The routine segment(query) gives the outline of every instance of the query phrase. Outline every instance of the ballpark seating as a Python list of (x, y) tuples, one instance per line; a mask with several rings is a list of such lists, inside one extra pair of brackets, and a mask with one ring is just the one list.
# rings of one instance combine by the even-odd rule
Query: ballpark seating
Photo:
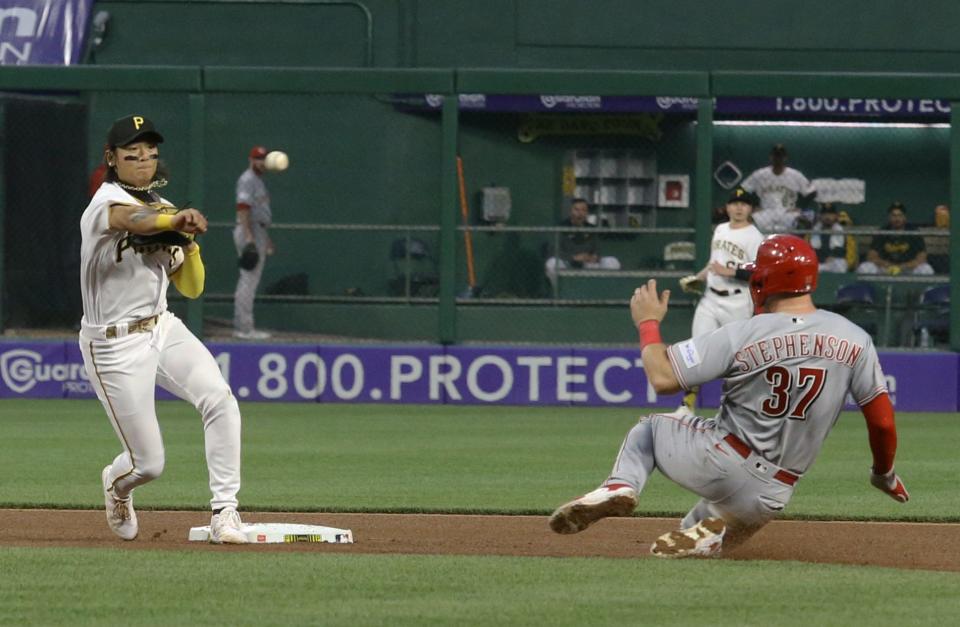
[(947, 343), (949, 339), (950, 284), (943, 284), (930, 287), (924, 290), (919, 300), (919, 305), (914, 315), (912, 340), (914, 346), (922, 345), (921, 338), (925, 329), (928, 334), (932, 345), (936, 343)]

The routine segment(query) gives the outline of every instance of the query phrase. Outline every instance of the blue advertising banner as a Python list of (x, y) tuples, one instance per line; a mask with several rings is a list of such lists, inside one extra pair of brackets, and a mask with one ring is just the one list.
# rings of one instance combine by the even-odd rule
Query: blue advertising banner
[(55, 65), (69, 65), (81, 62), (86, 26), (93, 0), (0, 0), (0, 65), (50, 64)]
[[(767, 117), (856, 118), (900, 118), (949, 119), (950, 103), (946, 100), (924, 99), (897, 99), (790, 97), (771, 98), (716, 98), (715, 110), (718, 115), (753, 115)], [(540, 113), (547, 112), (578, 113), (652, 113), (695, 114), (698, 106), (698, 98), (543, 94), (539, 95), (477, 94), (459, 94), (459, 108), (464, 111)], [(396, 103), (402, 107), (438, 110), (442, 107), (444, 96), (436, 94), (397, 95)]]
[[(403, 346), (216, 344), (208, 346), (239, 400), (338, 403), (404, 403), (490, 405), (566, 405), (642, 407), (669, 407), (680, 404), (680, 395), (660, 396), (648, 384), (636, 349)], [(95, 398), (76, 342), (4, 342), (0, 344), (0, 398)], [(896, 353), (880, 353), (891, 398), (898, 409), (910, 411), (957, 411), (960, 368), (960, 355), (949, 353)], [(719, 406), (721, 383), (713, 381), (702, 389), (703, 406)], [(174, 398), (167, 392), (158, 390), (158, 399)]]

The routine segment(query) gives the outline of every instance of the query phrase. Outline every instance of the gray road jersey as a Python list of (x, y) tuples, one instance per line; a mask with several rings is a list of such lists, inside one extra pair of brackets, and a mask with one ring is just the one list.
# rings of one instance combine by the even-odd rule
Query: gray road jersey
[(738, 436), (769, 461), (802, 475), (816, 458), (824, 440), (836, 421), (849, 391), (861, 407), (886, 391), (885, 380), (869, 334), (845, 318), (828, 311), (819, 310), (801, 316), (775, 313), (758, 315), (743, 321), (732, 322), (713, 332), (670, 346), (667, 355), (684, 390), (718, 378), (723, 378), (723, 395), (717, 419), (721, 427)]
[(238, 179), (236, 186), (236, 203), (250, 205), (250, 222), (266, 227), (272, 223), (272, 216), (269, 193), (261, 177), (256, 174), (252, 169), (247, 168)]

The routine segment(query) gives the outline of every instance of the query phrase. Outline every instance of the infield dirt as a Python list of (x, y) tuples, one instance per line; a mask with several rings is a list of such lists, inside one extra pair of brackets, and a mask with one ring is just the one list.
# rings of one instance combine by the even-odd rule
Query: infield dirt
[[(202, 512), (158, 511), (139, 511), (140, 535), (132, 542), (119, 541), (107, 528), (102, 510), (0, 510), (0, 546), (121, 548), (131, 550), (304, 551), (377, 554), (427, 554), (635, 558), (649, 558), (648, 548), (657, 536), (675, 527), (677, 520), (658, 518), (605, 519), (582, 533), (571, 536), (554, 535), (548, 528), (546, 516), (500, 516), (413, 514), (243, 513), (245, 522), (292, 522), (352, 529), (356, 543), (349, 545), (313, 544), (218, 546), (186, 541), (189, 527), (209, 524), (209, 517)], [(725, 559), (795, 560), (804, 562), (875, 566), (960, 572), (960, 524), (815, 521), (775, 521), (756, 534), (749, 542), (725, 555)]]

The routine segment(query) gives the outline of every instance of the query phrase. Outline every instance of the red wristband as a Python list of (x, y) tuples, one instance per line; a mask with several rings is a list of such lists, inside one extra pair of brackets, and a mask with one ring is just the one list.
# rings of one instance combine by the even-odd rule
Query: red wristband
[(656, 320), (645, 320), (637, 325), (639, 333), (641, 351), (647, 346), (651, 344), (663, 344), (660, 332), (660, 323)]

